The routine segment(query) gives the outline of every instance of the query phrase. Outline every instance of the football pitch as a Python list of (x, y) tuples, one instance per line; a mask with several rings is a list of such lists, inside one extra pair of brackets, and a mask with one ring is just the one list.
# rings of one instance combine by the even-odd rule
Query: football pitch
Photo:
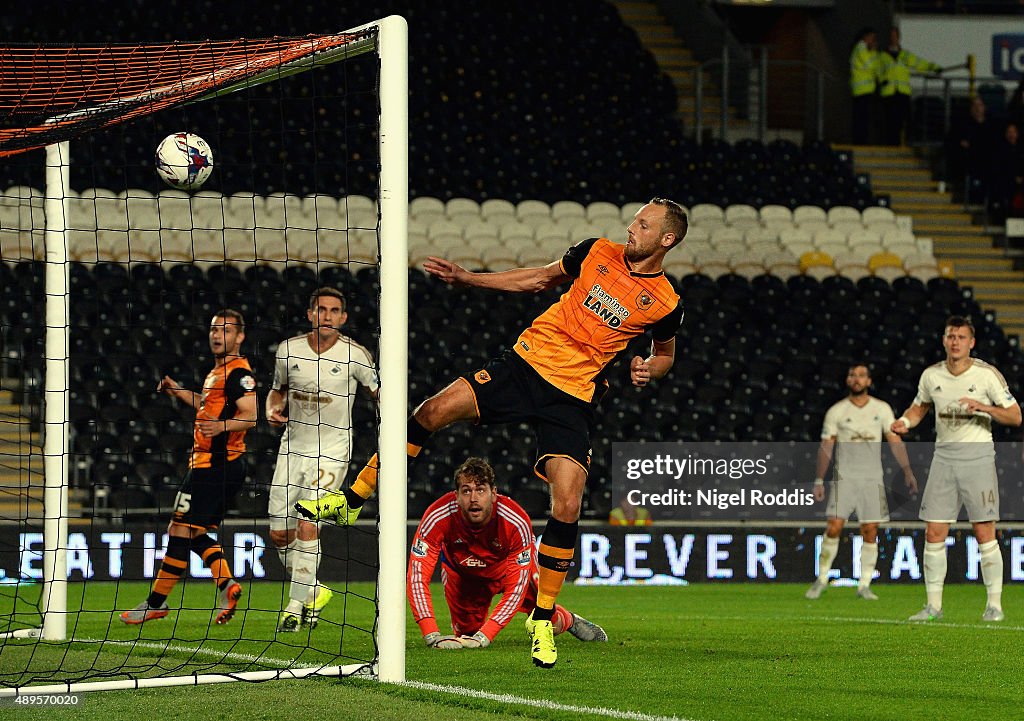
[[(804, 585), (705, 584), (682, 587), (567, 587), (559, 600), (607, 629), (608, 644), (584, 644), (566, 634), (558, 637), (559, 663), (552, 671), (532, 667), (521, 615), (486, 650), (427, 650), (410, 616), (408, 623), (407, 686), (386, 685), (363, 679), (322, 679), (86, 693), (75, 708), (61, 708), (59, 718), (91, 719), (150, 718), (166, 712), (177, 718), (232, 719), (279, 719), (298, 715), (348, 719), (545, 719), (613, 718), (632, 719), (844, 719), (1019, 718), (1021, 700), (1019, 660), (1024, 654), (1024, 592), (1012, 585), (1004, 590), (1005, 623), (982, 624), (985, 590), (980, 584), (946, 586), (944, 621), (917, 625), (904, 620), (924, 602), (922, 585), (878, 585), (879, 602), (856, 600), (853, 588), (830, 588), (818, 602), (803, 599)], [(187, 662), (204, 661), (203, 674), (233, 668), (272, 668), (276, 665), (347, 664), (371, 651), (372, 606), (357, 595), (337, 597), (304, 649), (306, 637), (274, 638), (275, 613), (246, 609), (248, 604), (270, 609), (282, 591), (279, 584), (252, 585), (231, 625), (209, 626), (210, 611), (181, 611), (141, 627), (126, 628), (97, 606), (104, 590), (112, 598), (114, 585), (91, 584), (83, 613), (70, 617), (76, 638), (107, 639), (118, 643), (37, 644), (19, 639), (0, 647), (0, 672), (7, 680), (27, 669), (88, 664), (102, 669), (106, 679), (146, 674), (149, 663), (169, 671)], [(3, 718), (53, 715), (54, 709), (14, 709), (4, 700)], [(118, 597), (143, 598), (147, 587), (121, 583)], [(356, 627), (338, 626), (344, 602)], [(211, 593), (193, 584), (187, 590), (190, 607), (198, 600), (190, 594)], [(367, 586), (351, 588), (363, 597), (373, 591)]]

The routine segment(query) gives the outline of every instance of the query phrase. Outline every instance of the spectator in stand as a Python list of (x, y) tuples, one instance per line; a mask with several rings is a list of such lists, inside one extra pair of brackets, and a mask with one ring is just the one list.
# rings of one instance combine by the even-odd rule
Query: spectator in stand
[(1024, 75), (1023, 73), (1017, 86), (1011, 95), (1007, 106), (1007, 110), (1009, 122), (1013, 123), (1019, 128), (1024, 126)]
[(879, 76), (877, 41), (876, 31), (870, 27), (864, 27), (858, 35), (858, 40), (852, 50), (850, 58), (850, 84), (852, 99), (852, 142), (856, 145), (868, 144), (871, 138), (872, 119)]
[(985, 104), (980, 96), (975, 95), (971, 99), (970, 109), (967, 117), (954, 125), (946, 148), (950, 171), (950, 180), (959, 183), (966, 181), (967, 188), (966, 193), (968, 202), (983, 202), (988, 194), (992, 167), (998, 132), (993, 122), (988, 118)]
[(1009, 122), (1006, 127), (1003, 138), (998, 146), (994, 156), (996, 160), (992, 165), (992, 209), (995, 222), (1002, 222), (1007, 217), (1024, 217), (1024, 145), (1019, 138), (1019, 129), (1017, 123)]
[(911, 87), (910, 79), (913, 72), (924, 73), (941, 73), (944, 68), (933, 62), (920, 58), (901, 47), (900, 32), (897, 27), (893, 27), (890, 32), (889, 45), (885, 52), (879, 52), (879, 71), (884, 122), (884, 144), (895, 146), (902, 144), (910, 109)]

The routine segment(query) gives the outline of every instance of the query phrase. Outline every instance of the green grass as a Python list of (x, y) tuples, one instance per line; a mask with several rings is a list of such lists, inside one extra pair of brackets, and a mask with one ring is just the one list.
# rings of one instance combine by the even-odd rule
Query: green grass
[[(922, 586), (877, 586), (880, 602), (855, 600), (852, 588), (831, 588), (816, 603), (804, 600), (802, 586), (737, 584), (660, 588), (624, 587), (566, 587), (561, 600), (606, 628), (612, 640), (606, 644), (583, 644), (568, 636), (559, 637), (560, 663), (550, 672), (532, 667), (521, 616), (486, 651), (438, 651), (425, 648), (411, 619), (408, 626), (407, 675), (410, 680), (460, 687), (573, 706), (604, 707), (651, 716), (674, 716), (690, 719), (911, 719), (945, 717), (1004, 719), (1020, 717), (1019, 659), (1024, 653), (1024, 591), (1010, 585), (1003, 594), (1008, 621), (990, 626), (979, 622), (985, 595), (981, 584), (946, 587), (944, 622), (914, 625), (902, 621), (923, 604)], [(352, 679), (341, 682), (317, 679), (259, 684), (241, 684), (85, 694), (80, 708), (61, 710), (61, 718), (104, 719), (137, 717), (140, 709), (176, 709), (175, 717), (268, 719), (309, 712), (347, 719), (494, 719), (507, 716), (526, 719), (573, 719), (597, 716), (564, 710), (532, 707)], [(291, 659), (300, 649), (272, 641), (273, 614), (251, 611), (228, 626), (209, 629), (234, 654), (264, 648), (263, 658)], [(27, 659), (40, 667), (65, 655), (76, 660), (114, 658), (126, 664), (122, 647), (84, 653), (79, 644), (36, 645), (21, 641), (0, 646), (0, 673), (8, 675)], [(92, 612), (79, 625), (79, 633), (122, 639), (137, 638), (139, 631), (97, 622), (102, 614)], [(210, 613), (176, 613), (178, 638), (205, 636)], [(312, 634), (318, 653), (326, 657), (341, 637), (339, 627), (326, 624)], [(268, 584), (252, 587), (253, 605), (279, 598), (280, 586)], [(143, 626), (148, 640), (167, 637), (175, 625), (167, 620)], [(164, 667), (182, 663), (188, 656), (180, 650), (165, 654)], [(135, 652), (130, 661), (154, 660), (155, 651)], [(51, 712), (40, 709), (19, 711), (19, 718)], [(341, 610), (330, 606), (326, 616), (337, 622)], [(180, 639), (179, 646), (200, 644)], [(265, 642), (252, 641), (265, 631)]]

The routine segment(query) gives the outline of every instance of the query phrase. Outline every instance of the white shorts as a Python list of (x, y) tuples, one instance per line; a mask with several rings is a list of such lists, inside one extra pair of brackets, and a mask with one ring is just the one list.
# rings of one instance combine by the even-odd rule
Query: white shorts
[(268, 512), (271, 530), (278, 531), (295, 528), (300, 517), (293, 507), (296, 502), (320, 497), (327, 492), (340, 490), (348, 469), (349, 464), (325, 457), (310, 457), (297, 454), (279, 454), (269, 495)]
[(943, 460), (933, 459), (923, 493), (919, 517), (926, 522), (943, 523), (955, 523), (962, 507), (966, 507), (968, 518), (971, 522), (986, 522), (999, 520), (999, 494), (995, 464), (989, 460), (972, 463), (958, 462), (954, 464)]
[(859, 523), (875, 523), (888, 522), (890, 517), (884, 485), (876, 479), (862, 479), (844, 478), (843, 481), (830, 481), (826, 513), (826, 517), (848, 520), (855, 514)]

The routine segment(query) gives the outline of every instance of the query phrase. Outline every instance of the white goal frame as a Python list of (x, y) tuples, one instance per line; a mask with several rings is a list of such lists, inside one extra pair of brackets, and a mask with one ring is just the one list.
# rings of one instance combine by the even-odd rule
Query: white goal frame
[[(391, 16), (341, 32), (354, 33), (377, 27), (377, 43), (359, 43), (317, 55), (320, 64), (375, 50), (380, 63), (379, 90), (380, 118), (379, 234), (381, 299), (380, 318), (380, 400), (379, 455), (384, 481), (379, 488), (379, 571), (377, 593), (377, 662), (368, 672), (383, 682), (405, 681), (407, 497), (406, 438), (408, 378), (408, 24), (402, 16)], [(44, 532), (42, 628), (24, 629), (0, 635), (58, 642), (67, 640), (67, 567), (69, 460), (69, 278), (66, 199), (69, 194), (69, 142), (60, 142), (46, 147), (45, 233), (46, 353), (44, 392)], [(343, 666), (200, 674), (173, 677), (67, 683), (0, 689), (0, 698), (18, 695), (68, 693), (103, 690), (302, 678), (312, 675), (336, 677), (366, 672), (365, 663)], [(310, 58), (303, 58), (192, 102), (196, 102), (311, 68)]]

